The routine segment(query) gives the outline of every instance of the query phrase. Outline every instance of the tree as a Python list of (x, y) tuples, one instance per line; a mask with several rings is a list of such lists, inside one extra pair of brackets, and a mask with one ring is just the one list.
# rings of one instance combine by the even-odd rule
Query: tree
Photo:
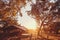
[[(21, 32), (19, 31), (23, 30), (19, 28), (21, 25), (18, 27), (17, 28), (18, 24), (16, 18), (15, 18), (19, 11), (21, 17), (22, 15), (20, 11), (20, 8), (26, 4), (25, 1), (26, 0), (0, 0), (0, 40), (20, 40), (20, 38)], [(8, 39), (11, 38), (13, 39)], [(16, 25), (16, 26), (15, 27), (15, 25)]]
[[(36, 0), (36, 4), (32, 4), (32, 8), (30, 12), (32, 13), (28, 13), (26, 14), (31, 15), (35, 20), (36, 18), (36, 21), (39, 27), (38, 34), (38, 35), (41, 34), (42, 28), (43, 27), (44, 29), (44, 25), (50, 26), (49, 27), (50, 29), (51, 23), (52, 25), (54, 21), (59, 21), (55, 19), (60, 19), (60, 11), (59, 13), (60, 9), (60, 2), (59, 4), (60, 1), (58, 0), (53, 1), (49, 0)], [(20, 13), (20, 8), (26, 4), (26, 1), (25, 3), (26, 0), (0, 0), (0, 19), (5, 21), (12, 25), (16, 25), (17, 23), (16, 19), (15, 18), (16, 15), (19, 11), (21, 17), (22, 15), (21, 11)], [(27, 0), (29, 1), (30, 1), (32, 0)], [(40, 32), (40, 33), (39, 34), (39, 32)]]
[[(60, 19), (60, 14), (59, 9), (60, 11), (59, 5), (60, 7), (59, 3), (60, 1), (58, 0), (53, 0), (55, 1), (49, 0), (36, 0), (36, 4), (32, 4), (32, 9), (30, 14), (28, 13), (30, 15), (35, 19), (36, 19), (38, 26), (40, 27), (38, 31), (38, 35), (42, 34), (41, 33), (40, 31), (42, 31), (42, 26), (44, 29), (44, 25), (48, 25), (46, 26), (49, 27), (50, 29), (50, 27), (53, 23), (54, 20), (58, 21), (57, 18)], [(53, 28), (53, 27), (52, 26), (52, 28)]]
[[(0, 0), (0, 19), (5, 20), (10, 20), (10, 18), (13, 23), (12, 19), (15, 20), (15, 17), (18, 12), (20, 12), (20, 9), (24, 4), (25, 6), (25, 0)], [(22, 16), (21, 13), (20, 14), (20, 16)]]

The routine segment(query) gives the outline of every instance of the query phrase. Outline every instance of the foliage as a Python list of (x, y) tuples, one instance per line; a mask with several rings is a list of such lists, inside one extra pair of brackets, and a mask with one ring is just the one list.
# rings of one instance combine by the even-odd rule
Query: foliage
[[(35, 20), (36, 18), (36, 20), (38, 24), (39, 28), (38, 35), (42, 33), (39, 33), (41, 31), (42, 27), (44, 28), (46, 24), (47, 28), (49, 26), (50, 29), (51, 27), (50, 26), (55, 23), (52, 22), (60, 22), (60, 21), (57, 20), (60, 20), (60, 11), (59, 13), (60, 9), (60, 2), (59, 4), (60, 0), (55, 0), (57, 1), (53, 0), (55, 1), (49, 0), (36, 0), (36, 4), (32, 4), (32, 9), (30, 14)], [(53, 26), (52, 28), (54, 28)], [(28, 14), (29, 14), (29, 13), (28, 12)]]
[[(18, 12), (20, 12), (20, 8), (25, 5), (25, 0), (0, 0), (0, 19), (5, 20), (9, 20), (12, 24), (13, 21), (14, 19), (15, 21), (15, 18), (14, 18)], [(20, 13), (20, 14), (21, 14), (22, 13)], [(13, 20), (12, 20), (12, 19), (13, 19)], [(10, 21), (10, 20), (11, 20), (11, 21)]]
[[(53, 3), (54, 2), (49, 3), (51, 2), (47, 0), (37, 0), (36, 4), (34, 4), (32, 5), (32, 9), (30, 14), (35, 17), (35, 18), (45, 22), (49, 22), (50, 20), (50, 22), (54, 20), (55, 20), (55, 19), (60, 17), (59, 14), (60, 16), (59, 10), (60, 10), (59, 6), (60, 6), (58, 1), (60, 1), (58, 0), (57, 2)], [(40, 22), (40, 21), (39, 20), (39, 22)]]
[[(20, 8), (25, 5), (25, 0), (0, 0), (0, 40), (20, 40), (21, 31), (23, 30), (17, 27), (17, 26), (14, 26), (14, 25), (17, 25), (17, 21), (16, 18), (15, 18), (18, 12), (20, 12)], [(2, 27), (1, 27), (1, 24), (2, 24)], [(22, 16), (20, 15), (20, 16)], [(19, 27), (21, 27), (19, 26)], [(21, 13), (20, 13), (21, 14)], [(23, 31), (24, 31), (24, 30)]]
[[(31, 15), (35, 20), (36, 18), (36, 21), (39, 27), (40, 27), (38, 33), (41, 29), (43, 25), (44, 27), (45, 23), (47, 26), (51, 26), (51, 23), (52, 25), (55, 20), (55, 22), (59, 20), (56, 19), (60, 19), (60, 11), (59, 13), (60, 9), (60, 0), (53, 1), (49, 0), (36, 0), (36, 4), (32, 4), (32, 8), (30, 12), (32, 13), (26, 13), (30, 16)], [(0, 19), (3, 20), (7, 21), (8, 23), (12, 25), (17, 24), (15, 18), (14, 18), (19, 11), (20, 15), (21, 17), (22, 15), (21, 11), (20, 13), (20, 8), (26, 4), (26, 1), (25, 3), (26, 0), (0, 0)], [(32, 1), (30, 0), (29, 0), (27, 1)], [(53, 27), (52, 26), (52, 28), (53, 28)]]

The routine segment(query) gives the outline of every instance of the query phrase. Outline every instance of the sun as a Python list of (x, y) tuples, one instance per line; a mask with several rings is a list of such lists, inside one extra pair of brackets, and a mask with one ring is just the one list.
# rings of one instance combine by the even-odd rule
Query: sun
[(27, 24), (26, 27), (28, 29), (36, 29), (36, 25), (34, 24)]
[(32, 19), (31, 18), (30, 22), (26, 23), (25, 25), (27, 29), (31, 29), (35, 30), (37, 25), (35, 21)]

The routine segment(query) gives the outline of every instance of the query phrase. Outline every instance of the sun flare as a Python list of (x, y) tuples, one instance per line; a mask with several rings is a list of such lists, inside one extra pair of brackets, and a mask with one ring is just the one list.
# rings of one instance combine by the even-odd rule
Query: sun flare
[(31, 21), (25, 24), (27, 29), (34, 29), (35, 31), (36, 27), (36, 22), (33, 20), (29, 20)]
[(26, 15), (22, 17), (18, 17), (18, 23), (22, 24), (20, 25), (26, 27), (27, 29), (31, 29), (35, 30), (37, 26), (36, 21), (32, 18), (28, 16), (25, 14)]

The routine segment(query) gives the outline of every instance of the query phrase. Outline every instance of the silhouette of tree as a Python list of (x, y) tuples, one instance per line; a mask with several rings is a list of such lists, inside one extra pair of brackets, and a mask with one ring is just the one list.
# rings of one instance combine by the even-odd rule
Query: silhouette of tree
[[(22, 30), (21, 28), (19, 28), (21, 25), (18, 27), (17, 27), (18, 25), (16, 18), (15, 18), (18, 12), (21, 14), (19, 15), (22, 16), (21, 12), (20, 12), (20, 8), (26, 4), (25, 1), (26, 0), (0, 0), (0, 40), (20, 40), (20, 37)], [(16, 26), (15, 27), (15, 25), (16, 25)], [(23, 30), (23, 31), (24, 31), (25, 30)]]
[[(9, 20), (9, 17), (10, 19), (16, 19), (14, 18), (18, 12), (20, 12), (20, 9), (23, 5), (25, 5), (25, 0), (0, 0), (0, 19), (5, 20), (5, 19), (8, 19)], [(22, 14), (20, 13), (20, 14)], [(21, 15), (20, 16), (21, 16)]]
[[(46, 25), (47, 27), (51, 28), (50, 26), (51, 26), (52, 24), (54, 24), (54, 20), (56, 22), (58, 21), (58, 18), (60, 20), (60, 12), (59, 11), (60, 10), (60, 7), (59, 6), (60, 6), (60, 3), (59, 3), (60, 1), (59, 0), (53, 0), (53, 1), (52, 0), (36, 0), (36, 4), (32, 4), (32, 9), (30, 14), (28, 13), (28, 15), (31, 15), (32, 16), (32, 18), (36, 19), (37, 23), (40, 28), (39, 28), (39, 30), (38, 30), (38, 35), (40, 35), (41, 33), (42, 28), (44, 28), (44, 27)], [(54, 28), (53, 26), (52, 28)], [(60, 22), (60, 21), (59, 21)]]
[[(51, 25), (55, 24), (53, 22), (57, 22), (58, 20), (60, 20), (60, 12), (59, 11), (60, 11), (60, 0), (54, 0), (53, 2), (52, 0), (36, 0), (36, 4), (32, 4), (32, 8), (31, 11), (30, 11), (31, 13), (27, 13), (29, 16), (31, 15), (33, 18), (36, 19), (36, 22), (37, 22), (38, 26), (39, 26), (38, 35), (42, 33), (39, 33), (39, 32), (41, 32), (42, 29), (42, 26), (44, 28), (45, 25), (49, 26), (49, 28), (51, 28)], [(0, 0), (0, 22), (2, 20), (6, 21), (9, 25), (8, 26), (10, 26), (10, 25), (17, 25), (17, 22), (15, 18), (16, 17), (16, 15), (19, 12), (21, 17), (22, 16), (22, 13), (20, 12), (20, 8), (26, 4), (25, 0)], [(31, 0), (28, 0), (28, 1), (31, 1)], [(3, 31), (1, 31), (1, 34)], [(3, 30), (0, 28), (1, 30)], [(4, 40), (4, 39), (1, 39)], [(60, 22), (60, 21), (59, 21)], [(52, 27), (53, 28), (53, 27)], [(15, 39), (14, 39), (15, 40)], [(18, 40), (19, 40), (19, 39)]]

